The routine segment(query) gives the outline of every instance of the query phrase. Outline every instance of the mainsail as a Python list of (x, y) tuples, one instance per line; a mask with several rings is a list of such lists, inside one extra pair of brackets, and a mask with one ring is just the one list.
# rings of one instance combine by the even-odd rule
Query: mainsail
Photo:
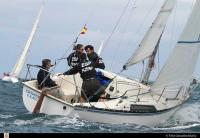
[(31, 32), (28, 39), (26, 44), (20, 57), (14, 67), (11, 73), (9, 74), (12, 76), (18, 77), (19, 76), (24, 64), (26, 57), (27, 54), (33, 38), (37, 28), (39, 21), (43, 8), (43, 6), (41, 7), (36, 20), (34, 24)]
[(162, 34), (167, 22), (169, 16), (175, 4), (175, 0), (166, 0), (161, 8), (161, 9), (158, 14), (156, 18), (152, 24), (148, 31), (145, 35), (139, 46), (128, 61), (125, 65), (126, 68), (139, 62), (151, 56), (153, 56), (152, 55), (157, 44)]
[[(159, 94), (163, 93), (163, 89), (165, 89), (165, 96), (167, 97), (171, 97), (175, 95), (176, 93), (178, 91), (182, 89), (183, 88), (188, 88), (189, 85), (197, 62), (200, 50), (200, 9), (200, 0), (196, 0), (194, 7), (186, 25), (173, 51), (166, 62), (166, 63), (163, 67), (156, 80), (152, 87), (153, 91)], [(177, 91), (173, 91), (172, 89), (177, 89)]]

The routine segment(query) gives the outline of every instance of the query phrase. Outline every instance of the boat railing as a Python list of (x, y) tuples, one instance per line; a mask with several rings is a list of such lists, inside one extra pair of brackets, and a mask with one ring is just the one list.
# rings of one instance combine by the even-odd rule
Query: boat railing
[(183, 88), (183, 86), (181, 86), (175, 97), (171, 98), (166, 98), (166, 102), (168, 100), (176, 100), (179, 94)]
[(129, 96), (131, 97), (136, 96), (136, 101), (139, 101), (139, 95), (143, 95), (145, 93), (145, 94), (149, 92), (149, 90), (147, 90), (147, 91), (141, 94), (141, 89), (143, 89), (140, 84), (132, 82), (120, 81), (116, 81), (116, 85), (115, 83), (116, 88), (116, 92), (121, 90), (119, 90), (119, 85), (121, 84), (125, 85), (129, 85), (133, 87), (137, 87), (136, 88), (132, 88), (127, 90), (124, 92), (123, 91), (124, 94), (119, 97), (125, 97), (125, 95), (129, 92), (136, 92), (137, 90), (137, 94)]
[[(44, 69), (39, 65), (35, 65), (27, 64), (27, 66), (28, 70), (26, 75), (25, 80), (30, 80), (34, 79), (32, 78), (31, 69), (32, 68), (37, 68), (45, 71), (49, 73), (49, 75), (53, 75), (52, 76), (56, 75), (57, 74), (55, 74), (50, 71)], [(83, 89), (74, 83), (62, 77), (57, 75), (57, 77), (60, 77), (58, 78), (62, 80), (60, 81), (63, 81), (72, 85), (75, 85), (73, 86), (80, 88), (78, 89)], [(28, 78), (29, 75), (29, 79)]]
[(160, 96), (159, 97), (157, 101), (158, 102), (162, 96), (166, 88), (165, 86), (162, 91)]
[(27, 72), (25, 78), (26, 82), (28, 80), (33, 80), (33, 78), (31, 72), (31, 68), (36, 68), (44, 70), (50, 73), (50, 72), (44, 69), (40, 66), (39, 65), (35, 65), (27, 64)]
[[(162, 89), (161, 93), (157, 95), (159, 95), (159, 99), (158, 97), (157, 102), (160, 101), (161, 97), (165, 97), (163, 96), (165, 92), (175, 92), (173, 93), (177, 92), (175, 96), (171, 98), (168, 98), (168, 97), (164, 100), (168, 101), (169, 100), (173, 100), (177, 99), (177, 98), (179, 95), (181, 91), (184, 87), (183, 86), (177, 87), (179, 88), (175, 87), (164, 86)], [(156, 91), (160, 91), (160, 88), (156, 89), (154, 89), (154, 93), (156, 94)]]

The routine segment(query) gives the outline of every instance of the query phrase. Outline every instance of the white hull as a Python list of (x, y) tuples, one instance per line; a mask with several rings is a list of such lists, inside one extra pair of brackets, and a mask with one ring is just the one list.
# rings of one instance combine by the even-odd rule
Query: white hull
[[(74, 110), (71, 104), (60, 100), (50, 95), (46, 95), (48, 96), (45, 96), (41, 105), (41, 107), (39, 113), (42, 113), (50, 115), (55, 115), (72, 116), (74, 114)], [(38, 91), (26, 86), (24, 86), (23, 89), (23, 101), (25, 106), (28, 111), (32, 113), (37, 102), (41, 93), (42, 92)]]
[(19, 82), (18, 78), (11, 76), (4, 76), (2, 79), (2, 81), (10, 82), (15, 83)]
[(180, 107), (173, 108), (173, 109), (161, 112), (153, 113), (131, 113), (112, 111), (98, 110), (92, 109), (80, 108), (76, 107), (75, 109), (80, 118), (81, 119), (90, 121), (95, 122), (105, 123), (114, 124), (124, 124), (122, 123), (133, 124), (142, 125), (152, 127), (160, 124), (163, 123), (169, 119), (169, 117), (173, 115), (173, 113)]
[[(163, 96), (147, 92), (148, 88), (137, 82), (120, 76), (117, 77), (112, 81), (115, 82), (108, 85), (116, 86), (113, 92), (111, 92), (112, 96), (116, 96), (123, 95), (127, 90), (131, 90), (125, 94), (129, 97), (123, 97), (110, 100), (106, 100), (102, 102), (92, 103), (77, 103), (71, 104), (70, 99), (72, 97), (74, 97), (75, 89), (74, 85), (61, 81), (60, 77), (54, 76), (53, 78), (57, 83), (62, 85), (58, 88), (63, 91), (64, 91), (66, 98), (67, 96), (70, 100), (61, 100), (49, 94), (44, 97), (39, 113), (44, 113), (50, 115), (76, 116), (78, 115), (80, 119), (87, 120), (94, 122), (106, 123), (117, 124), (128, 123), (149, 126), (155, 126), (166, 121), (184, 102), (188, 100), (191, 92), (196, 86), (191, 87), (190, 92), (185, 91), (189, 89), (183, 89), (179, 92), (178, 96), (174, 99), (167, 99)], [(28, 111), (32, 113), (35, 107), (41, 93), (41, 91), (37, 89), (36, 85), (36, 81), (29, 81), (24, 83), (23, 90), (23, 100), (24, 104)], [(139, 111), (132, 110), (132, 105), (143, 106), (144, 111), (139, 110)], [(73, 82), (73, 76), (62, 76), (68, 81)], [(81, 80), (78, 74), (75, 76), (77, 84), (81, 84)], [(103, 75), (112, 77), (113, 75), (103, 70)], [(145, 106), (151, 106), (156, 110), (149, 109), (151, 110), (147, 111)], [(135, 89), (138, 87), (140, 88), (140, 93), (138, 96), (138, 90)], [(109, 87), (105, 90), (108, 92)], [(177, 90), (173, 92), (177, 94)], [(96, 108), (91, 107), (92, 104)], [(138, 85), (134, 85), (135, 82)], [(121, 92), (116, 92), (120, 90)]]
[[(140, 101), (134, 100), (134, 97), (132, 98), (118, 100), (112, 102), (112, 103), (107, 102), (90, 103), (95, 107), (91, 107), (88, 103), (84, 104), (79, 104), (75, 105), (75, 110), (81, 119), (90, 121), (95, 122), (105, 123), (116, 124), (130, 123), (133, 124), (142, 125), (151, 127), (156, 126), (165, 122), (173, 115), (175, 111), (176, 111), (190, 98), (191, 94), (191, 92), (200, 84), (194, 84), (193, 86), (192, 84), (190, 91), (186, 91), (187, 94), (179, 98), (172, 99), (168, 100), (166, 98), (160, 97), (157, 95), (146, 94), (138, 96), (139, 97)], [(136, 110), (132, 110), (130, 106), (131, 105), (136, 105), (142, 107), (142, 108)], [(145, 107), (156, 107), (149, 110)], [(109, 105), (115, 105), (115, 107), (114, 108)], [(157, 110), (152, 110), (152, 109), (156, 109)], [(135, 96), (135, 100), (136, 98), (137, 96)]]

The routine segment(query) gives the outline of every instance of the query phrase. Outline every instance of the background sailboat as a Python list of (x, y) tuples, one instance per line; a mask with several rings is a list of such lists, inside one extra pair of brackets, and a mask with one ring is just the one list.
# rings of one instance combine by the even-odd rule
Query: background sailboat
[(31, 32), (24, 48), (21, 55), (15, 65), (13, 69), (10, 73), (4, 73), (4, 77), (3, 75), (2, 79), (4, 81), (15, 83), (19, 81), (18, 79), (20, 74), (25, 62), (28, 51), (31, 45), (32, 40), (37, 29), (41, 14), (42, 14), (43, 6), (40, 9), (39, 14), (38, 12), (37, 18), (34, 24)]

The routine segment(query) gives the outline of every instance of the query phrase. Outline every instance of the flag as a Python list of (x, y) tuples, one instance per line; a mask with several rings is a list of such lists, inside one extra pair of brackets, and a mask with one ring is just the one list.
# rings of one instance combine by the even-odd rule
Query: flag
[(85, 34), (87, 31), (86, 25), (85, 24), (80, 33), (81, 34)]

